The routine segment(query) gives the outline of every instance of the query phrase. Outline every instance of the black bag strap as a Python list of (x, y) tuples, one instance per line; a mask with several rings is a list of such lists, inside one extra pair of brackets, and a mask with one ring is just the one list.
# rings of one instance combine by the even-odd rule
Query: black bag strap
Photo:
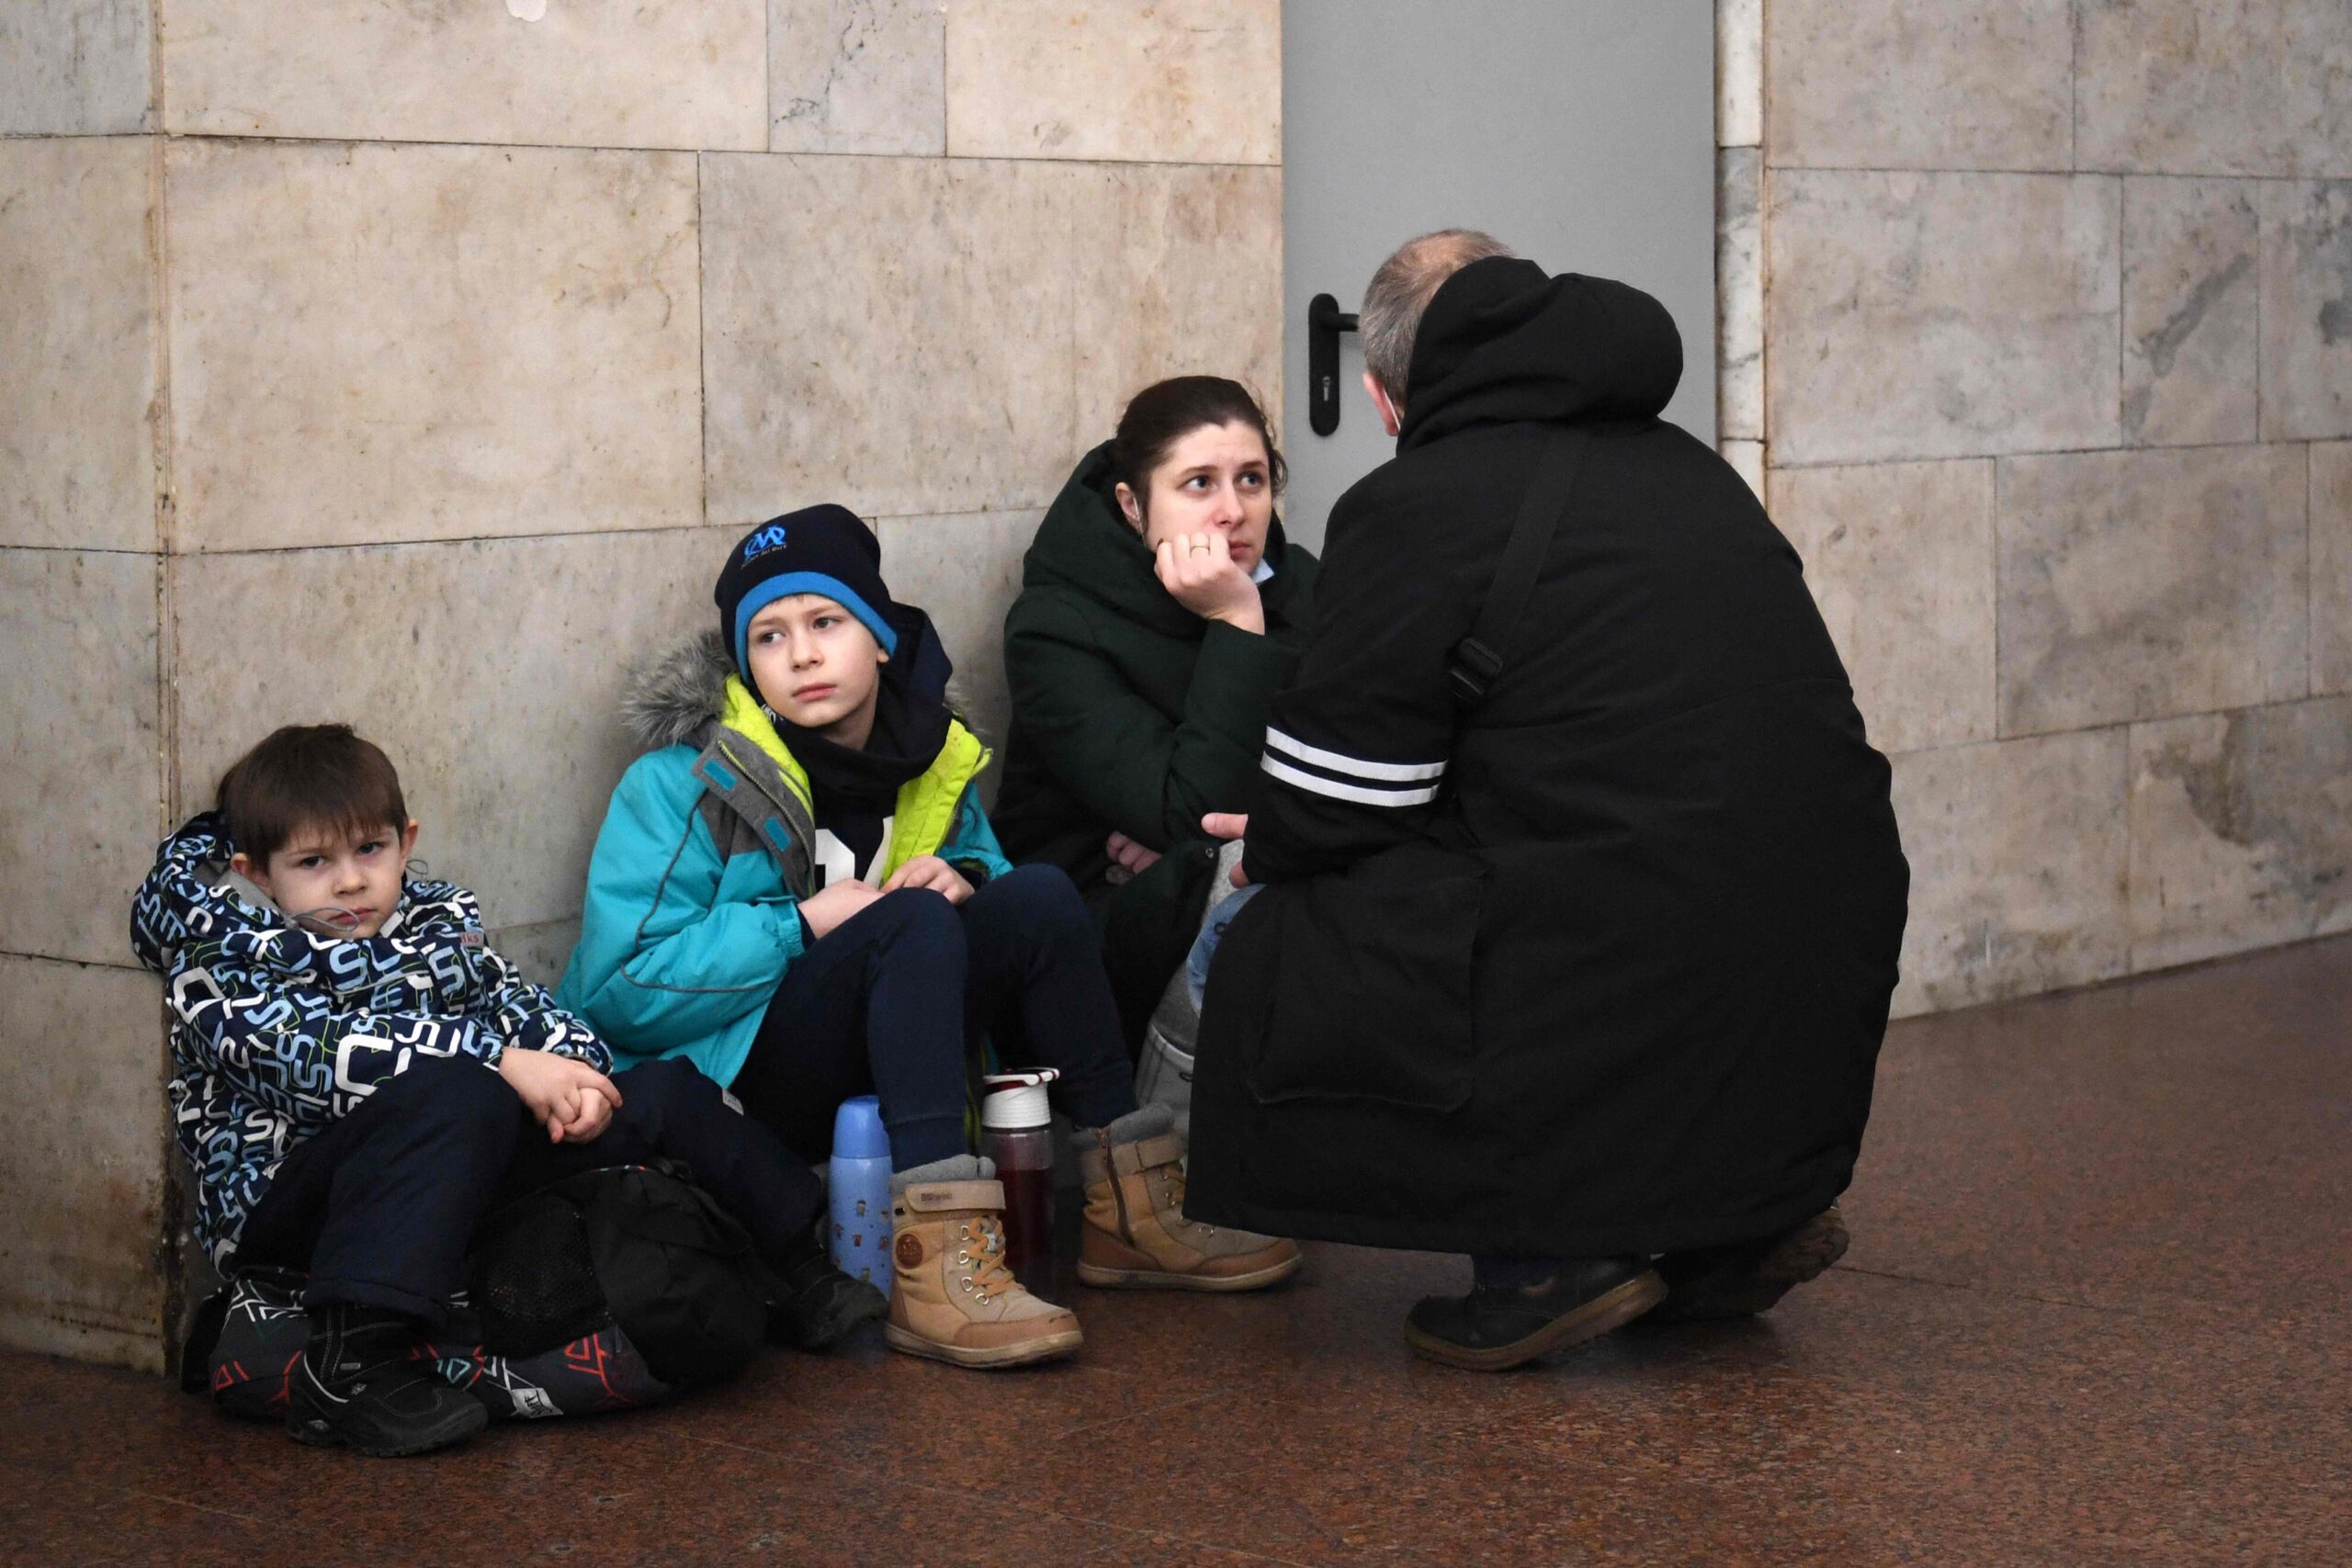
[(1466, 710), (1479, 705), (1504, 667), (1503, 654), (1522, 615), (1572, 492), (1576, 475), (1590, 435), (1583, 427), (1555, 431), (1540, 455), (1472, 633), (1456, 645), (1449, 663), (1449, 674), (1456, 705)]

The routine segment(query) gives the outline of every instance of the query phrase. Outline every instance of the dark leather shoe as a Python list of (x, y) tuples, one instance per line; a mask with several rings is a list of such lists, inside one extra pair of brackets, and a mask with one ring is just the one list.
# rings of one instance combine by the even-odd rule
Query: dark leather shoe
[(853, 1279), (838, 1269), (821, 1247), (799, 1250), (777, 1270), (778, 1294), (771, 1305), (767, 1327), (769, 1340), (812, 1352), (830, 1348), (863, 1324), (882, 1320), (889, 1309), (886, 1295), (870, 1282)]
[(1404, 1337), (1412, 1349), (1425, 1358), (1469, 1370), (1501, 1371), (1522, 1363), (1551, 1350), (1581, 1343), (1614, 1330), (1646, 1313), (1666, 1298), (1666, 1286), (1645, 1259), (1627, 1258), (1565, 1261), (1550, 1279), (1533, 1287), (1476, 1287), (1464, 1297), (1424, 1297), (1409, 1313)]
[(1758, 1314), (1772, 1307), (1789, 1290), (1824, 1273), (1846, 1253), (1850, 1239), (1836, 1204), (1785, 1232), (1754, 1241), (1665, 1256), (1657, 1266), (1669, 1291), (1666, 1302), (1650, 1315), (1650, 1324), (1667, 1324), (1720, 1320)]

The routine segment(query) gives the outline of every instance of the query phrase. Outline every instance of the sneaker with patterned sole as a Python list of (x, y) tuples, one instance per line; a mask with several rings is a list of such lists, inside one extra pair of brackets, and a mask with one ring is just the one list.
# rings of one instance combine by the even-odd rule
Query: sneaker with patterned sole
[(391, 1313), (330, 1303), (313, 1310), (312, 1339), (290, 1377), (287, 1428), (293, 1439), (312, 1447), (343, 1446), (370, 1457), (402, 1457), (428, 1452), (462, 1440), (488, 1426), (489, 1413), (481, 1402), (442, 1379), (429, 1363), (408, 1359), (416, 1338), (413, 1325)]

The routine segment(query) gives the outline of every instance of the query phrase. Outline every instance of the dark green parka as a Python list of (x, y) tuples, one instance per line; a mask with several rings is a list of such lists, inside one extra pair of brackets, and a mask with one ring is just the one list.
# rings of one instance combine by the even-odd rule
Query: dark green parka
[[(1157, 581), (1152, 555), (1118, 509), (1108, 442), (1083, 458), (1046, 515), (1024, 559), (1023, 590), (1006, 617), (1004, 646), (1013, 710), (994, 826), (1012, 860), (1058, 864), (1073, 876), (1103, 925), (1106, 954), (1132, 1038), (1189, 943), (1205, 891), (1208, 854), (1198, 823), (1205, 812), (1245, 810), (1261, 755), (1269, 699), (1291, 676), (1311, 608), (1316, 558), (1287, 541), (1278, 519), (1270, 525), (1263, 556), (1273, 575), (1260, 585), (1267, 631), (1261, 637), (1203, 619), (1182, 606)], [(1104, 842), (1114, 829), (1167, 857), (1141, 877), (1114, 888)]]

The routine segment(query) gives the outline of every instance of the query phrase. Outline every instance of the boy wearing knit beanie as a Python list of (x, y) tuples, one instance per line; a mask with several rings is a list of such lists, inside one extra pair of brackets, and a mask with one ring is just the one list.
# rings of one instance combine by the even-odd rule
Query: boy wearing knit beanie
[(771, 519), (732, 547), (715, 589), (718, 627), (643, 674), (629, 712), (648, 752), (623, 776), (593, 857), (582, 938), (558, 995), (593, 1022), (623, 1058), (684, 1055), (811, 1161), (829, 1154), (834, 1109), (849, 1096), (877, 1092), (897, 1171), (889, 1343), (910, 1353), (969, 1366), (1012, 1366), (1069, 1355), (1082, 1338), (1074, 1314), (1023, 1290), (1004, 1264), (1001, 1185), (967, 1143), (967, 1046), (986, 1035), (1007, 1067), (1054, 1067), (1057, 1093), (1091, 1151), (1083, 1280), (1107, 1284), (1238, 1291), (1272, 1282), (1298, 1266), (1293, 1244), (1192, 1225), (1181, 1216), (1181, 1146), (1162, 1109), (1138, 1112), (1114, 1005), (1083, 902), (1059, 868), (1007, 863), (973, 787), (989, 755), (943, 700), (949, 665), (926, 615), (892, 599), (872, 531), (844, 508), (824, 504)]

